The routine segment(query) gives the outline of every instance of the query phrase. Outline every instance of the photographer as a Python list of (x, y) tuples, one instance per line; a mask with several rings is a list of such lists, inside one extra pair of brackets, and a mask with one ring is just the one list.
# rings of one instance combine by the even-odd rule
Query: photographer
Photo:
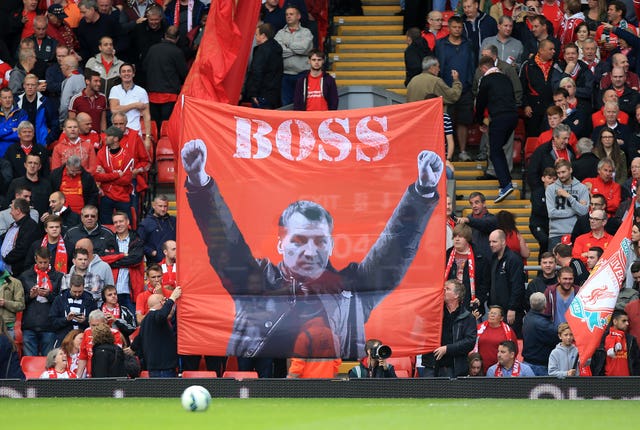
[(463, 305), (465, 286), (459, 280), (447, 280), (444, 284), (444, 308), (441, 339), (441, 345), (432, 352), (422, 356), (422, 364), (424, 368), (424, 374), (419, 376), (432, 377), (447, 377), (451, 378), (468, 375), (468, 367), (467, 356), (474, 346), (477, 332), (475, 318)]
[(348, 374), (349, 378), (396, 378), (395, 371), (393, 365), (387, 363), (386, 359), (391, 356), (391, 348), (382, 344), (381, 340), (373, 339), (368, 339), (365, 344), (365, 350), (366, 356), (359, 365), (351, 369)]

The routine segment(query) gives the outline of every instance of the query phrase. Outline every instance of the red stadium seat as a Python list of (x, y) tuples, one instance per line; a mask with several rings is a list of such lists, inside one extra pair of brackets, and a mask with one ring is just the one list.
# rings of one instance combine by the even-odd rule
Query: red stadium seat
[(22, 370), (25, 374), (28, 372), (37, 372), (39, 376), (45, 369), (46, 361), (46, 357), (42, 356), (23, 356), (20, 362)]
[(403, 369), (398, 369), (400, 370), (395, 370), (396, 376), (399, 378), (409, 378), (409, 376), (410, 376), (408, 371)]
[(253, 371), (225, 371), (223, 375), (224, 378), (234, 378), (238, 380), (249, 379), (255, 379), (259, 377), (257, 372)]
[(158, 142), (156, 150), (156, 158), (158, 174), (158, 183), (165, 184), (173, 184), (175, 180), (175, 155), (170, 141), (168, 137), (162, 136)]
[(443, 25), (448, 25), (448, 21), (450, 17), (456, 14), (456, 12), (454, 11), (443, 11), (442, 13), (443, 21)]
[(481, 132), (478, 124), (473, 124), (468, 127), (467, 145), (470, 146), (479, 146), (481, 141), (482, 136), (482, 132)]
[(237, 357), (233, 356), (228, 356), (226, 364), (225, 369), (229, 371), (234, 371), (239, 370), (238, 365)]
[(523, 141), (525, 141), (526, 137), (526, 130), (525, 128), (524, 121), (521, 117), (518, 120), (517, 126), (514, 132), (514, 138)]
[(217, 378), (217, 373), (214, 371), (183, 371), (182, 374), (182, 378)]
[(149, 378), (149, 372), (145, 370), (140, 372), (139, 378)]
[(396, 372), (399, 370), (406, 370), (409, 376), (413, 374), (413, 365), (411, 357), (391, 357), (386, 360), (388, 363), (393, 365)]
[(522, 141), (519, 137), (515, 137), (514, 140), (513, 150), (513, 154), (512, 158), (513, 160), (513, 164), (520, 164), (522, 160)]
[(523, 360), (522, 352), (523, 348), (523, 341), (522, 339), (518, 339), (517, 344), (518, 351), (517, 352), (517, 357), (516, 357), (518, 361), (522, 362)]
[(161, 124), (160, 137), (168, 137), (168, 121), (163, 121)]
[(152, 140), (155, 142), (157, 142), (158, 138), (158, 132), (157, 125), (156, 121), (151, 121), (151, 132)]
[(18, 312), (16, 315), (16, 321), (14, 327), (14, 340), (19, 356), (22, 357), (23, 339), (23, 334), (21, 328), (22, 316), (23, 312)]

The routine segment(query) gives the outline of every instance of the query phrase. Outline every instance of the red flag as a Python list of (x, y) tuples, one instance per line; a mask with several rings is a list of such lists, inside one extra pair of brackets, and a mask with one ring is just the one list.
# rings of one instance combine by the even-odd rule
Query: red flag
[(633, 224), (633, 210), (636, 198), (631, 201), (630, 210), (616, 234), (587, 280), (573, 300), (565, 315), (573, 333), (579, 354), (581, 367), (591, 357), (599, 345), (612, 313), (626, 272), (627, 262), (633, 256), (633, 247), (630, 237)]
[[(210, 9), (204, 33), (198, 53), (180, 94), (208, 100), (237, 105), (243, 83), (261, 4), (261, 0), (212, 0)], [(180, 134), (181, 98), (179, 98), (170, 120), (168, 132), (176, 153)]]

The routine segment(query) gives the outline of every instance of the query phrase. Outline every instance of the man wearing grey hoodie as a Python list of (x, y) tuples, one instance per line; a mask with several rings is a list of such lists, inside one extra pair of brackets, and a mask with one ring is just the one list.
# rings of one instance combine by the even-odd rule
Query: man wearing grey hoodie
[(570, 234), (579, 215), (584, 215), (588, 212), (589, 204), (589, 189), (572, 176), (572, 170), (571, 163), (567, 160), (563, 158), (555, 161), (555, 167), (558, 178), (553, 184), (549, 185), (545, 191), (546, 202), (549, 219), (549, 251), (552, 251), (555, 246), (560, 243), (563, 235)]

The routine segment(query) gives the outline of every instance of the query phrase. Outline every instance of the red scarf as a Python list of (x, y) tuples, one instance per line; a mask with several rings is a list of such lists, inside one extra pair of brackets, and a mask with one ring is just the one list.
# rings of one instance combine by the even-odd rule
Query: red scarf
[[(467, 260), (469, 271), (470, 286), (471, 298), (470, 300), (472, 301), (476, 299), (475, 290), (475, 261), (473, 249), (469, 245), (469, 251), (467, 255)], [(456, 252), (455, 247), (450, 254), (445, 271), (444, 279), (445, 281), (448, 279), (452, 266), (455, 261)]]
[(545, 81), (549, 80), (548, 79), (549, 73), (552, 67), (553, 63), (551, 60), (547, 61), (542, 61), (538, 54), (537, 53), (534, 59), (536, 64), (539, 66), (543, 73)]
[(114, 309), (109, 309), (106, 304), (107, 303), (104, 303), (101, 309), (104, 314), (108, 314), (113, 315), (115, 319), (119, 319), (121, 314), (121, 309), (119, 304), (116, 304)]
[[(192, 22), (193, 14), (194, 0), (188, 0), (187, 9), (188, 10), (187, 15), (187, 32), (191, 31), (193, 23)], [(180, 0), (176, 0), (175, 10), (174, 15), (174, 22), (173, 24), (177, 27), (179, 27), (180, 21)]]
[(34, 270), (37, 275), (37, 283), (39, 288), (45, 288), (52, 292), (53, 289), (52, 284), (48, 274), (48, 273), (50, 269), (50, 266), (48, 270), (44, 271), (39, 270), (35, 264), (34, 266)]
[[(521, 364), (518, 360), (515, 360), (512, 368), (511, 377), (516, 377), (520, 376)], [(502, 377), (503, 375), (503, 370), (502, 366), (498, 363), (497, 362), (496, 369), (494, 375), (496, 377)]]
[[(63, 273), (67, 273), (68, 256), (63, 238), (60, 236), (57, 243), (56, 253), (55, 254), (54, 269), (59, 272)], [(41, 247), (48, 247), (48, 242), (46, 234), (41, 244)]]
[[(474, 346), (473, 352), (478, 352), (478, 346), (479, 338), (489, 326), (489, 322), (488, 320), (479, 324), (477, 330), (477, 334), (475, 348)], [(510, 339), (509, 333), (511, 332), (511, 328), (505, 323), (501, 322), (501, 326), (504, 332), (505, 336), (506, 339)]]
[(58, 375), (61, 374), (59, 375), (67, 374), (69, 379), (76, 379), (77, 375), (73, 372), (69, 370), (66, 370), (62, 372), (58, 372), (54, 369), (56, 368), (52, 368), (47, 370), (48, 375), (49, 379), (58, 379)]

